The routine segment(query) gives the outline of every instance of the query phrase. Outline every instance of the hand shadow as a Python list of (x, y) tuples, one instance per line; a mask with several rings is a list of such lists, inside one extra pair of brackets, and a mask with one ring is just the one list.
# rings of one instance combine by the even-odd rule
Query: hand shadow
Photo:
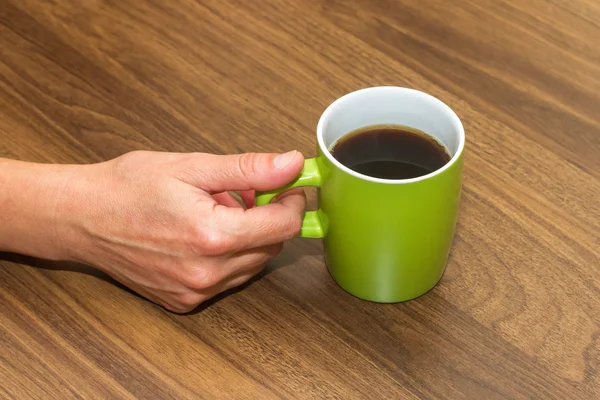
[(323, 254), (321, 242), (310, 239), (295, 238), (291, 243), (286, 245), (281, 253), (276, 257), (267, 263), (264, 269), (244, 284), (221, 293), (204, 302), (193, 310), (187, 313), (180, 315), (194, 315), (208, 309), (216, 303), (231, 295), (242, 291), (272, 273), (280, 269), (294, 264), (303, 256), (314, 256)]
[[(204, 302), (192, 311), (181, 315), (193, 315), (203, 311), (219, 301), (233, 294), (241, 291), (275, 271), (295, 263), (303, 256), (308, 255), (317, 255), (322, 254), (322, 249), (321, 244), (316, 241), (308, 239), (295, 239), (292, 241), (293, 247), (287, 244), (283, 251), (276, 257), (266, 264), (265, 269), (242, 285), (224, 292)], [(35, 268), (52, 271), (66, 271), (88, 275), (109, 283), (145, 301), (150, 301), (126, 286), (122, 284), (100, 270), (87, 265), (74, 262), (62, 261), (54, 261), (43, 259), (12, 253), (6, 253), (0, 252), (0, 261), (8, 261), (14, 263), (26, 265)], [(171, 312), (163, 308), (167, 312)]]
[(0, 261), (7, 261), (28, 266), (39, 269), (53, 271), (65, 271), (79, 273), (88, 275), (109, 283), (134, 295), (139, 298), (146, 300), (146, 299), (100, 270), (84, 264), (66, 261), (55, 261), (12, 253), (6, 253), (0, 252)]

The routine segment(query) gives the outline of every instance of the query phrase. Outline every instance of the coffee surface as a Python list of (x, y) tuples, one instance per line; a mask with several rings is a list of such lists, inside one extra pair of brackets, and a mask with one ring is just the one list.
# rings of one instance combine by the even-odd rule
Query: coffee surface
[(332, 147), (331, 152), (334, 158), (347, 167), (359, 173), (377, 178), (388, 179), (408, 179), (423, 176), (439, 169), (445, 165), (451, 158), (444, 146), (431, 136), (419, 130), (399, 125), (382, 125), (362, 128), (345, 135)]

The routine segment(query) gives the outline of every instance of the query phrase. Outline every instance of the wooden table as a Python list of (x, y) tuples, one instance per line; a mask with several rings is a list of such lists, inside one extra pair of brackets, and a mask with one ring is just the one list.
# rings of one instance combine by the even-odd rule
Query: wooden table
[(34, 399), (175, 398), (271, 399), (524, 398), (590, 399), (600, 397), (600, 4), (592, 0), (375, 1), (93, 0), (1, 0), (0, 5), (0, 156), (40, 162), (85, 163), (106, 160), (135, 149), (224, 153), (300, 150), (307, 156), (315, 155), (315, 125), (324, 108), (344, 93), (368, 86), (395, 85), (416, 88), (438, 97), (455, 109), (465, 124), (467, 143), (463, 195), (457, 231), (447, 270), (440, 284), (424, 297), (402, 304), (378, 305), (356, 299), (339, 288), (327, 274), (320, 241), (294, 239), (257, 280), (186, 315), (173, 314), (123, 289), (89, 267), (2, 254), (0, 264), (0, 398)]

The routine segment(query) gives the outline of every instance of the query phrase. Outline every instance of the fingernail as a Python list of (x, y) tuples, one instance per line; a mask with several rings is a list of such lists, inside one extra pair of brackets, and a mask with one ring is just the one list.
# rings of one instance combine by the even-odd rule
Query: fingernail
[(298, 152), (296, 150), (285, 153), (281, 154), (279, 154), (274, 160), (274, 164), (277, 169), (283, 169), (287, 167), (292, 161)]

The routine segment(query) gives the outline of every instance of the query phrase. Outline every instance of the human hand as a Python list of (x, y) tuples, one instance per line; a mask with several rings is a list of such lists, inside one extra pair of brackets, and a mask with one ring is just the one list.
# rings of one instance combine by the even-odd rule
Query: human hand
[[(131, 152), (108, 162), (86, 166), (77, 173), (71, 172), (68, 186), (58, 201), (57, 234), (67, 250), (67, 258), (97, 267), (143, 296), (175, 312), (186, 312), (219, 293), (242, 284), (263, 269), (265, 263), (280, 252), (283, 242), (296, 236), (299, 232), (305, 205), (303, 190), (291, 190), (281, 195), (271, 204), (254, 208), (254, 190), (268, 190), (278, 188), (293, 180), (302, 170), (303, 156), (297, 152), (282, 154), (247, 154), (220, 156), (200, 153), (184, 154), (149, 152)], [(239, 191), (248, 208), (243, 207), (226, 191)]]

